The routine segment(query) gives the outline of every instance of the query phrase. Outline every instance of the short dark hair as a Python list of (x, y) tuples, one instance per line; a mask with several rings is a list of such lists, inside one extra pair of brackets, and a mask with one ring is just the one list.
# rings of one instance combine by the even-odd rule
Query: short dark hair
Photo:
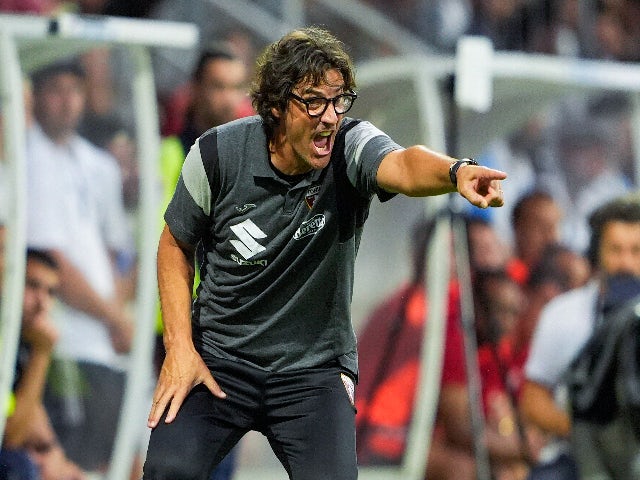
[(555, 202), (554, 197), (548, 192), (544, 190), (532, 190), (520, 197), (514, 206), (511, 213), (511, 225), (514, 227), (520, 224), (525, 215), (525, 210), (531, 206), (534, 202), (544, 201)]
[(26, 254), (27, 260), (34, 260), (39, 262), (54, 270), (58, 271), (59, 267), (58, 263), (52, 255), (48, 251), (32, 248), (28, 248)]
[(336, 69), (341, 73), (345, 83), (345, 90), (352, 92), (355, 88), (355, 76), (352, 62), (342, 42), (326, 30), (315, 26), (295, 30), (268, 46), (257, 58), (254, 81), (250, 92), (254, 109), (263, 119), (268, 138), (271, 138), (279, 120), (272, 113), (273, 108), (284, 112), (294, 87), (304, 81), (309, 81), (316, 85), (321, 84), (328, 70)]
[(194, 69), (192, 73), (192, 80), (195, 82), (199, 82), (202, 78), (204, 70), (210, 62), (220, 59), (234, 61), (240, 59), (234, 52), (224, 44), (216, 43), (211, 45), (201, 52)]
[(81, 79), (85, 79), (85, 71), (77, 60), (65, 59), (48, 64), (32, 73), (31, 78), (34, 91), (40, 90), (44, 83), (47, 80), (54, 76), (65, 73), (69, 73), (74, 75)]
[(587, 257), (594, 267), (599, 264), (598, 253), (600, 246), (602, 234), (605, 227), (612, 222), (635, 223), (640, 223), (640, 197), (637, 195), (626, 195), (607, 202), (592, 212), (588, 219), (591, 230), (591, 238), (587, 253)]

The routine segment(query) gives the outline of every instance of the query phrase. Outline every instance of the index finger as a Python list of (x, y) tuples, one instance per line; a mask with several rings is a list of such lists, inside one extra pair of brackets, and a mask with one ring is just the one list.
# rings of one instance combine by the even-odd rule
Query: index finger
[(491, 180), (503, 180), (507, 178), (507, 173), (503, 171), (487, 167), (483, 167), (481, 172), (483, 174), (478, 176), (483, 176), (488, 179)]

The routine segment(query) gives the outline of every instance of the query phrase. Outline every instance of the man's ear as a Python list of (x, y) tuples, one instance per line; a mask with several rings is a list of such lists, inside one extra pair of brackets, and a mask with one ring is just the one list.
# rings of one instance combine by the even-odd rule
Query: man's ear
[(274, 117), (275, 118), (280, 119), (281, 113), (279, 109), (275, 107), (272, 107), (271, 110), (271, 112)]

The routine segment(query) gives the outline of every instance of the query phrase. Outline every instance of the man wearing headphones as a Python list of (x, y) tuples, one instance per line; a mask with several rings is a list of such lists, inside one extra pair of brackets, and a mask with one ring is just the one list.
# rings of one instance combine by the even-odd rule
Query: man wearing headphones
[[(613, 200), (596, 209), (590, 216), (591, 240), (588, 255), (594, 267), (594, 277), (586, 286), (568, 292), (555, 298), (546, 305), (541, 314), (535, 331), (525, 370), (525, 382), (520, 400), (520, 408), (525, 420), (557, 440), (543, 448), (541, 464), (534, 468), (533, 479), (569, 479), (598, 480), (631, 478), (628, 474), (631, 466), (620, 460), (620, 455), (625, 456), (623, 450), (631, 445), (622, 440), (607, 442), (609, 448), (600, 449), (601, 462), (581, 462), (579, 449), (570, 450), (569, 438), (576, 433), (567, 404), (566, 374), (571, 364), (589, 340), (602, 317), (601, 303), (607, 279), (615, 275), (631, 275), (640, 278), (640, 198), (627, 196)], [(579, 461), (577, 466), (574, 461), (574, 456)]]

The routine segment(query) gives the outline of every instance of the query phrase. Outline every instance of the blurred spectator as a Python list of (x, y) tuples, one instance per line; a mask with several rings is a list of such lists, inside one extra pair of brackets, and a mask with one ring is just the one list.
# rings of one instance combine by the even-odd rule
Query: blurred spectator
[(517, 321), (521, 314), (525, 305), (525, 297), (522, 287), (503, 269), (496, 270), (483, 270), (475, 272), (473, 279), (473, 283), (475, 306), (475, 314), (478, 342), (482, 344), (486, 343), (497, 345), (504, 336), (513, 334), (516, 327)]
[[(110, 115), (106, 116), (95, 116), (81, 124), (78, 133), (113, 156), (117, 162), (120, 172), (122, 187), (123, 204), (127, 218), (127, 230), (133, 233), (137, 231), (139, 187), (138, 162), (135, 140), (124, 125), (115, 116)], [(116, 277), (117, 296), (123, 303), (129, 303), (135, 300), (135, 294), (137, 278), (137, 262), (135, 250), (135, 245), (131, 244), (127, 249), (116, 252), (115, 264), (119, 273)]]
[(631, 96), (621, 92), (606, 92), (599, 95), (594, 95), (590, 97), (586, 106), (586, 114), (609, 126), (608, 132), (611, 136), (610, 142), (613, 153), (608, 160), (614, 163), (614, 168), (619, 169), (627, 180), (632, 181), (637, 178), (635, 152), (633, 136), (634, 117)]
[[(535, 331), (525, 370), (526, 379), (521, 395), (521, 409), (527, 421), (559, 440), (546, 446), (541, 453), (541, 463), (535, 470), (542, 476), (534, 478), (552, 478), (544, 475), (555, 474), (554, 478), (578, 478), (575, 464), (567, 441), (571, 433), (572, 423), (567, 408), (565, 377), (568, 367), (591, 336), (596, 324), (602, 281), (609, 275), (624, 273), (640, 276), (640, 203), (635, 199), (618, 198), (600, 207), (590, 216), (591, 234), (589, 256), (599, 275), (584, 287), (570, 291), (554, 299), (543, 309)], [(627, 444), (623, 436), (601, 443), (597, 459), (590, 459), (588, 463), (580, 461), (583, 478), (633, 478), (632, 476), (610, 477), (605, 467), (616, 455), (613, 451)], [(597, 429), (591, 432), (588, 428), (581, 433), (592, 439), (598, 436)], [(620, 468), (627, 468), (629, 464), (620, 464)]]
[(473, 216), (469, 216), (466, 220), (466, 231), (468, 239), (468, 248), (470, 264), (472, 270), (496, 270), (505, 268), (509, 265), (512, 258), (511, 250), (508, 245), (504, 243), (490, 223), (482, 218)]
[(117, 161), (122, 179), (123, 198), (125, 210), (130, 214), (135, 214), (138, 203), (139, 189), (138, 163), (135, 139), (123, 122), (115, 115), (107, 115), (103, 116), (96, 116), (84, 120), (79, 128), (79, 134), (92, 142), (98, 147), (110, 153)]
[(430, 44), (445, 52), (454, 52), (459, 38), (467, 31), (472, 20), (472, 10), (471, 1), (467, 0), (434, 1), (428, 0), (418, 0), (416, 4), (414, 11), (409, 14), (407, 19), (409, 28), (413, 30)]
[(395, 22), (411, 31), (415, 35), (425, 40), (426, 43), (441, 51), (454, 52), (458, 38), (467, 30), (471, 20), (472, 10), (470, 0), (435, 1), (429, 0), (404, 0), (400, 2), (389, 2), (385, 0), (366, 0), (369, 4), (378, 9)]
[[(572, 421), (572, 443), (583, 479), (623, 480), (640, 477), (640, 441), (638, 435), (640, 431), (640, 420), (638, 416), (639, 352), (640, 317), (637, 312), (640, 299), (640, 275), (625, 273), (610, 276), (603, 281), (601, 297), (600, 319), (595, 326), (593, 334), (571, 364), (568, 377), (570, 405)], [(636, 246), (640, 245), (640, 221), (636, 226), (635, 240)]]
[(200, 135), (210, 128), (253, 113), (248, 95), (248, 68), (242, 59), (234, 53), (230, 47), (222, 43), (217, 43), (204, 50), (197, 61), (189, 83), (175, 93), (180, 98), (184, 97), (184, 106), (170, 112), (163, 130), (178, 135), (186, 153)]
[(496, 50), (525, 50), (527, 41), (524, 26), (526, 20), (523, 0), (474, 0), (473, 18), (466, 34), (486, 36), (491, 39)]
[(528, 46), (528, 51), (571, 57), (579, 57), (582, 53), (582, 48), (580, 40), (580, 12), (579, 0), (558, 0), (550, 2), (545, 2), (548, 6), (538, 18), (538, 22), (530, 22), (531, 30)]
[(504, 185), (505, 198), (509, 199), (501, 209), (489, 212), (472, 207), (467, 207), (474, 215), (486, 218), (491, 224), (502, 239), (502, 242), (510, 245), (514, 242), (510, 216), (517, 199), (530, 191), (536, 184), (540, 174), (533, 162), (533, 150), (531, 143), (537, 143), (536, 132), (536, 119), (529, 121), (524, 127), (504, 138), (496, 138), (489, 142), (477, 159), (480, 164), (509, 172), (509, 182)]
[[(358, 410), (357, 427), (358, 457), (361, 464), (400, 464), (406, 445), (407, 435), (411, 420), (419, 368), (419, 358), (425, 319), (428, 313), (424, 282), (425, 250), (433, 228), (432, 222), (417, 222), (413, 233), (412, 256), (414, 268), (410, 281), (378, 306), (372, 313), (359, 336), (360, 375), (356, 406)], [(449, 283), (449, 289), (441, 389), (435, 428), (428, 454), (426, 478), (459, 480), (476, 478), (476, 470), (465, 367), (463, 335), (460, 325), (459, 294), (457, 282), (453, 278)], [(521, 459), (516, 429), (506, 430), (506, 422), (515, 425), (514, 411), (499, 391), (501, 382), (495, 382), (483, 392), (491, 405), (485, 404), (490, 415), (484, 439), (492, 461), (493, 473), (502, 479), (521, 479), (526, 471), (519, 463)], [(496, 373), (493, 360), (489, 358), (491, 373)]]
[(29, 130), (27, 138), (28, 192), (29, 199), (27, 241), (30, 246), (48, 251), (55, 259), (60, 269), (60, 297), (63, 302), (52, 315), (61, 332), (44, 401), (54, 428), (70, 458), (86, 470), (97, 471), (106, 469), (110, 458), (124, 389), (126, 359), (120, 355), (129, 351), (132, 337), (132, 324), (117, 293), (116, 284), (117, 269), (114, 262), (118, 252), (126, 251), (131, 243), (122, 203), (122, 186), (116, 160), (77, 134), (77, 128), (85, 107), (84, 75), (76, 63), (64, 61), (46, 66), (33, 74), (35, 125)]
[(545, 249), (542, 259), (531, 272), (523, 289), (525, 300), (521, 311), (512, 331), (503, 335), (499, 342), (498, 351), (500, 362), (504, 367), (506, 374), (506, 386), (514, 398), (518, 402), (524, 378), (524, 367), (529, 351), (530, 342), (542, 308), (554, 297), (571, 289), (581, 287), (588, 281), (590, 274), (590, 266), (586, 258), (559, 244), (552, 244)]
[[(502, 336), (497, 347), (498, 361), (503, 372), (506, 390), (513, 400), (514, 405), (518, 406), (524, 380), (524, 367), (529, 353), (530, 343), (542, 308), (554, 297), (572, 288), (577, 288), (585, 284), (589, 279), (590, 267), (587, 259), (560, 244), (552, 244), (545, 249), (542, 259), (532, 271), (524, 288), (525, 299), (522, 310), (512, 332)], [(537, 463), (540, 452), (547, 442), (547, 435), (536, 427), (520, 420), (519, 428), (525, 439), (526, 455), (530, 462)]]
[(478, 359), (485, 419), (489, 443), (499, 461), (494, 460), (493, 467), (495, 478), (508, 479), (524, 479), (528, 470), (525, 455), (525, 440), (517, 414), (516, 396), (509, 388), (506, 365), (501, 361), (499, 348), (505, 337), (513, 335), (518, 319), (526, 305), (526, 301), (523, 288), (504, 270), (474, 272), (473, 285), (476, 333), (478, 344)]
[(585, 117), (579, 111), (574, 118), (567, 118), (558, 129), (558, 159), (563, 168), (565, 192), (553, 192), (559, 200), (563, 194), (566, 200), (562, 201), (565, 211), (572, 213), (563, 218), (561, 237), (565, 243), (577, 251), (584, 252), (589, 244), (589, 230), (586, 219), (596, 207), (631, 189), (631, 180), (623, 174), (619, 152), (615, 144), (618, 132), (615, 124)]
[[(29, 250), (27, 254), (25, 285), (22, 312), (22, 324), (14, 387), (15, 398), (13, 410), (7, 419), (0, 456), (0, 478), (11, 480), (85, 480), (85, 475), (77, 466), (67, 459), (63, 450), (57, 441), (42, 402), (42, 396), (52, 352), (58, 333), (49, 316), (59, 282), (58, 268), (52, 257), (43, 251)], [(19, 466), (15, 463), (16, 459), (22, 459), (23, 465)]]
[(545, 248), (549, 245), (558, 242), (560, 237), (560, 228), (562, 217), (562, 209), (550, 194), (542, 191), (532, 191), (519, 198), (511, 212), (511, 223), (514, 234), (514, 240), (515, 256), (520, 264), (521, 272), (521, 277), (517, 278), (522, 284), (526, 282), (531, 271), (542, 259)]

